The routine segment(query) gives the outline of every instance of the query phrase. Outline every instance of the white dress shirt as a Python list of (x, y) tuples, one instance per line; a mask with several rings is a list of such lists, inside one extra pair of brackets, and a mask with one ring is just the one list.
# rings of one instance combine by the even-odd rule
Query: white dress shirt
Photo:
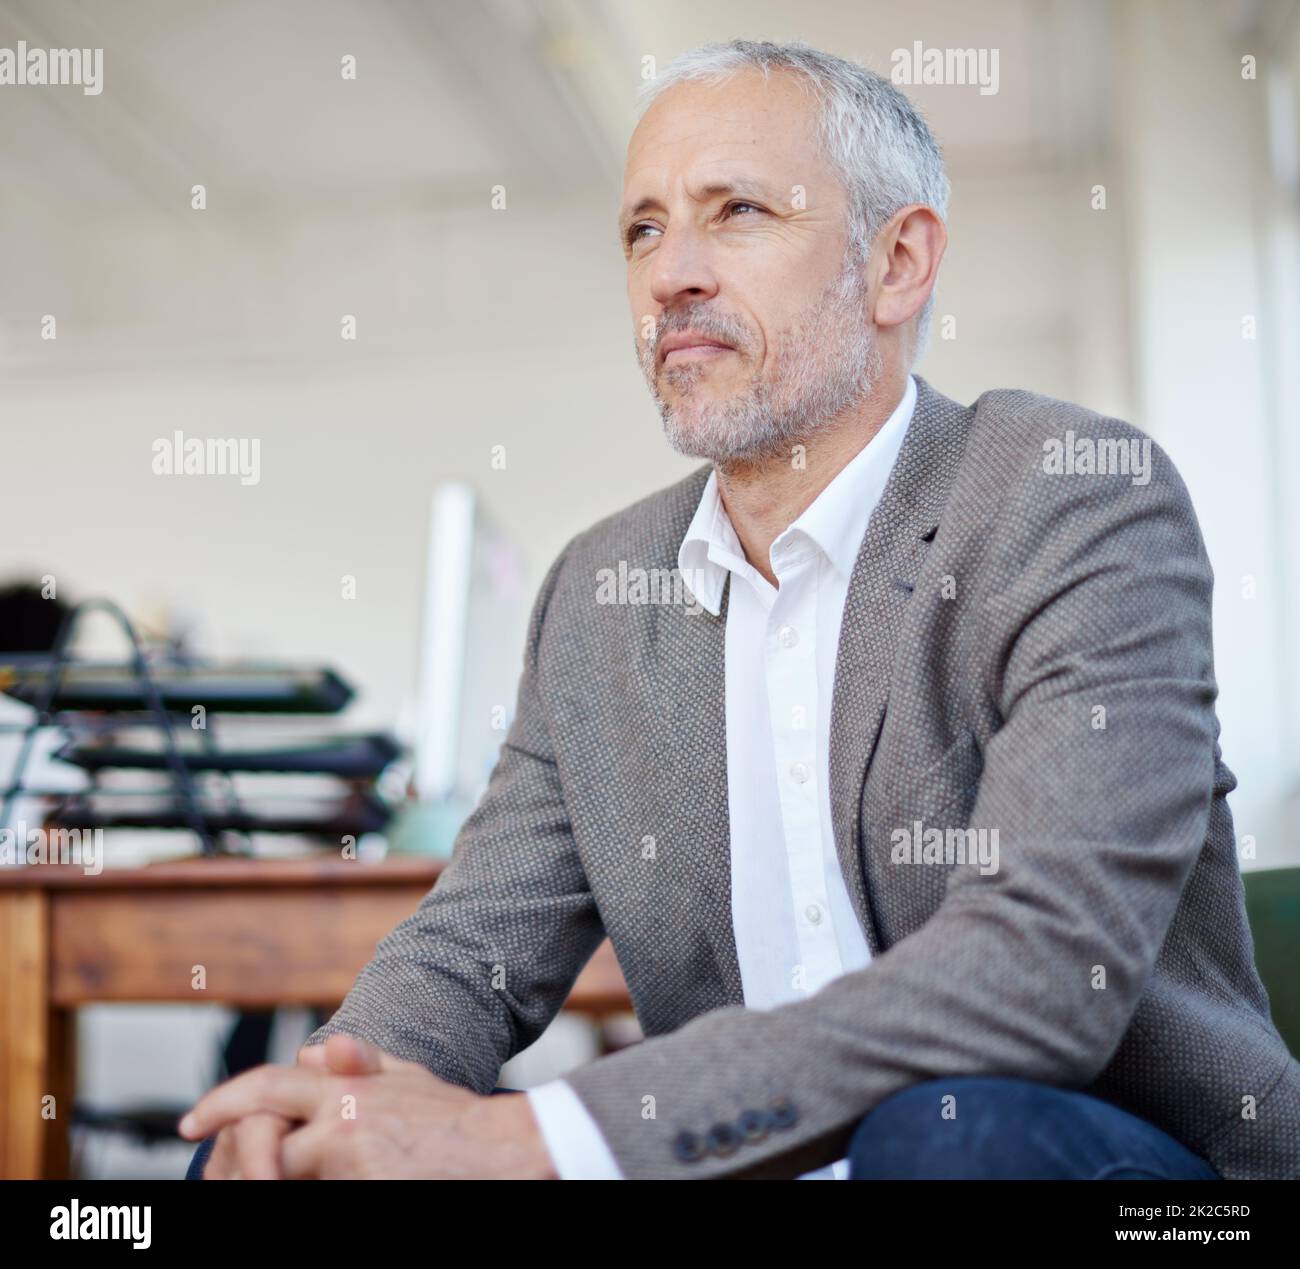
[[(882, 428), (770, 547), (770, 566), (780, 585), (776, 589), (747, 561), (711, 474), (680, 548), (677, 565), (697, 601), (717, 616), (729, 573), (731, 582), (725, 637), (725, 697), (731, 856), (731, 901), (734, 937), (746, 1007), (764, 1009), (808, 997), (840, 975), (867, 966), (871, 954), (849, 898), (833, 838), (829, 789), (830, 714), (838, 638), (850, 577), (868, 524), (901, 447), (916, 401), (916, 382), (909, 376), (903, 397)], [(567, 1083), (558, 1079), (527, 1094), (547, 1147), (562, 1179), (621, 1179), (621, 1172), (595, 1122)], [(805, 1179), (842, 1179), (848, 1172), (843, 1160), (806, 1175)]]

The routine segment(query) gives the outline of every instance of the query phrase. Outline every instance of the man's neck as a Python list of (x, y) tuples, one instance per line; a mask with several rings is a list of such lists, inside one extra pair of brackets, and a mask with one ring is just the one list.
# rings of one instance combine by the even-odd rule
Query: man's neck
[(779, 584), (770, 564), (770, 548), (775, 539), (799, 517), (857, 454), (875, 437), (901, 401), (906, 387), (907, 374), (901, 371), (881, 378), (867, 398), (856, 408), (827, 428), (819, 429), (803, 443), (803, 451), (797, 463), (794, 455), (783, 455), (760, 462), (719, 464), (715, 467), (719, 494), (749, 563), (775, 587)]

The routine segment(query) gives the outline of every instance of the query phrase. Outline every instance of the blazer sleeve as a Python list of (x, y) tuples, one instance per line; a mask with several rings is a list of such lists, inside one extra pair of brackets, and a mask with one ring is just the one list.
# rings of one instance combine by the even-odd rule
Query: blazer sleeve
[[(1216, 732), (1210, 625), (1212, 575), (1186, 491), (1162, 454), (1161, 470), (1146, 490), (1106, 479), (1036, 483), (1010, 501), (992, 550), (1002, 555), (998, 593), (982, 597), (988, 682), (1001, 722), (988, 740), (970, 825), (999, 829), (1000, 868), (982, 876), (976, 864), (952, 868), (943, 901), (928, 922), (863, 968), (833, 981), (812, 997), (767, 1011), (720, 1010), (565, 1076), (600, 1126), (622, 1170), (632, 1179), (796, 1174), (841, 1157), (855, 1124), (878, 1103), (915, 1082), (967, 1075), (1002, 1075), (1062, 1086), (1086, 1087), (1104, 1069), (1129, 1026), (1206, 833), (1215, 771)], [(726, 1154), (702, 1147), (716, 1125), (733, 1145)], [(1098, 706), (1105, 708), (1106, 729), (1094, 728)]]
[(415, 912), (383, 939), (335, 1015), (306, 1041), (319, 1044), (336, 1032), (362, 1037), (397, 1057), (419, 1063), (446, 1080), (485, 1093), (493, 1089), (503, 1062), (536, 1040), (560, 1008), (604, 933), (575, 845), (537, 684), (547, 608), (569, 550), (567, 546), (547, 573), (531, 614), (515, 714), (483, 796), (457, 835), (451, 861)]

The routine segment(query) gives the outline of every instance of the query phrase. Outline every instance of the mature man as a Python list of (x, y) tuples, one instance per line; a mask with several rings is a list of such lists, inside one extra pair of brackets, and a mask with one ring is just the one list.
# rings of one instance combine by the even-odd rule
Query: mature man
[[(1185, 489), (1167, 458), (1129, 425), (1023, 391), (990, 391), (965, 408), (908, 373), (923, 347), (946, 234), (947, 183), (936, 142), (909, 101), (876, 74), (808, 48), (738, 42), (688, 53), (662, 75), (629, 146), (620, 225), (640, 361), (672, 445), (709, 466), (574, 537), (547, 573), (532, 616), (516, 715), (484, 798), (461, 831), (453, 862), (417, 912), (383, 941), (335, 1017), (311, 1038), (296, 1068), (260, 1068), (211, 1092), (182, 1125), (191, 1138), (220, 1132), (208, 1176), (914, 1177), (1233, 1178), (1300, 1175), (1300, 1068), (1276, 1033), (1253, 963), (1213, 707), (1210, 569)], [(540, 1035), (603, 934), (613, 939), (647, 1039), (525, 1096), (490, 1096), (503, 1061)], [(660, 579), (676, 568), (687, 589), (659, 586), (601, 588), (610, 575)]]

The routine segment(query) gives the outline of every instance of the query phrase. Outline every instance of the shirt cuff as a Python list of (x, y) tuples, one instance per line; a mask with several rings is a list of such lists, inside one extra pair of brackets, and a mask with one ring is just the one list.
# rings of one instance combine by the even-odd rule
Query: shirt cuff
[(574, 1090), (562, 1080), (555, 1080), (526, 1092), (547, 1149), (562, 1180), (620, 1180), (625, 1179), (600, 1130)]

